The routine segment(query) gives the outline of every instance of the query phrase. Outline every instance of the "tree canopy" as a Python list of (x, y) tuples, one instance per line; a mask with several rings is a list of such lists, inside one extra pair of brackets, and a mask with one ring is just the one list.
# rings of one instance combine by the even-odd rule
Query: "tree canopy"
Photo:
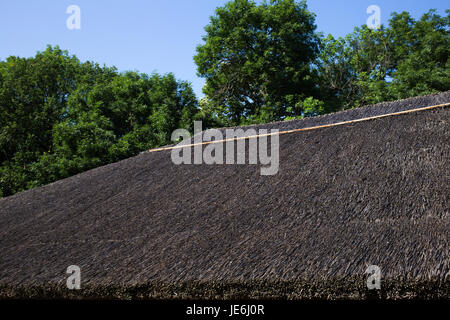
[(325, 36), (316, 32), (315, 15), (308, 10), (305, 1), (285, 0), (274, 0), (258, 5), (252, 0), (233, 0), (216, 10), (205, 30), (204, 43), (198, 46), (195, 61), (198, 67), (198, 75), (206, 79), (204, 90), (206, 95), (201, 104), (202, 110), (220, 125), (234, 125), (265, 122), (309, 116), (385, 101), (444, 91), (450, 89), (449, 49), (449, 9), (445, 17), (440, 16), (432, 9), (418, 20), (413, 19), (408, 12), (393, 13), (388, 25), (374, 31), (366, 26), (356, 27), (354, 32), (343, 38), (336, 39), (331, 35)]
[(318, 64), (323, 96), (331, 110), (346, 109), (379, 102), (399, 99), (450, 90), (450, 65), (448, 60), (450, 47), (449, 34), (450, 11), (447, 9), (447, 17), (438, 16), (435, 10), (431, 10), (418, 20), (414, 20), (408, 12), (393, 13), (388, 26), (383, 26), (378, 30), (372, 30), (365, 26), (356, 28), (354, 32), (343, 38), (336, 39), (330, 35), (322, 40)]
[(29, 58), (9, 57), (6, 61), (0, 62), (0, 196), (7, 196), (26, 189), (48, 183), (80, 172), (135, 155), (141, 151), (169, 143), (172, 131), (178, 128), (192, 129), (193, 118), (197, 112), (197, 101), (190, 84), (176, 80), (173, 74), (162, 75), (154, 74), (150, 76), (134, 72), (118, 73), (116, 69), (105, 67), (89, 62), (82, 63), (75, 57), (56, 47), (49, 47), (43, 52), (38, 52), (35, 57)]
[(312, 64), (318, 53), (319, 45), (319, 37), (315, 32), (314, 15), (307, 10), (305, 2), (297, 3), (293, 0), (274, 0), (260, 5), (248, 0), (234, 0), (217, 9), (209, 24), (205, 29), (204, 44), (197, 47), (197, 54), (194, 58), (198, 68), (198, 74), (206, 79), (205, 93), (223, 124), (257, 123), (279, 120), (286, 115), (300, 115), (302, 111), (302, 101), (316, 92)]

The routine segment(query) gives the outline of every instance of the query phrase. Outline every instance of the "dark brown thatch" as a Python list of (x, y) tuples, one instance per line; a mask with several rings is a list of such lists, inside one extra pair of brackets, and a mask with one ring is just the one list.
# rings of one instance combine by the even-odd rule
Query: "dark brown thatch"
[[(449, 248), (450, 229), (449, 208), (449, 107), (341, 126), (280, 136), (280, 169), (276, 176), (261, 176), (259, 165), (172, 165), (169, 151), (147, 153), (4, 199), (0, 199), (0, 297), (177, 298), (362, 298), (370, 294), (365, 287), (365, 271), (368, 265), (378, 265), (382, 271), (382, 290), (377, 295), (394, 298), (416, 297), (427, 298), (449, 298), (450, 265)], [(450, 92), (389, 103), (304, 120), (276, 123), (257, 127), (283, 130), (336, 122), (450, 102)], [(66, 269), (70, 265), (81, 266), (83, 290), (75, 292), (65, 288)]]

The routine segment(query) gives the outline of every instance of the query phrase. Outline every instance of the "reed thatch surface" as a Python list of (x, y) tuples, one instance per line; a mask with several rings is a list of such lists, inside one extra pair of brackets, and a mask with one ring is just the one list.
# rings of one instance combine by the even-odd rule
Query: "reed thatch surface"
[[(437, 109), (341, 126), (280, 136), (280, 169), (275, 176), (261, 176), (259, 165), (173, 165), (169, 151), (147, 153), (0, 200), (0, 297), (181, 298), (355, 298), (368, 297), (364, 273), (368, 265), (378, 265), (382, 271), (382, 296), (396, 298), (414, 297), (429, 298), (449, 298), (450, 265), (449, 170), (450, 108)], [(255, 126), (285, 130), (337, 122), (450, 102), (450, 92), (388, 103), (310, 119)], [(65, 288), (68, 265), (80, 265), (83, 290), (75, 292)]]

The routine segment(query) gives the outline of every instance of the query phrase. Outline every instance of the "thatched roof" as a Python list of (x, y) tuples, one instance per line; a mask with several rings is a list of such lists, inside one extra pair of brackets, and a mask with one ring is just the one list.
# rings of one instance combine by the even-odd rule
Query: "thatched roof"
[[(147, 153), (0, 200), (0, 296), (29, 297), (154, 297), (175, 298), (283, 297), (294, 298), (317, 297), (327, 298), (362, 297), (367, 296), (364, 273), (368, 265), (378, 265), (382, 272), (382, 295), (389, 297), (449, 297), (450, 265), (449, 170), (450, 110), (444, 107), (436, 109), (352, 124), (280, 136), (280, 167), (277, 175), (261, 177), (259, 165), (173, 165), (169, 151)], [(446, 103), (450, 102), (450, 92), (372, 106), (309, 119), (256, 126), (262, 128), (295, 129)], [(66, 289), (66, 267), (77, 264), (81, 268), (82, 290), (76, 292)]]

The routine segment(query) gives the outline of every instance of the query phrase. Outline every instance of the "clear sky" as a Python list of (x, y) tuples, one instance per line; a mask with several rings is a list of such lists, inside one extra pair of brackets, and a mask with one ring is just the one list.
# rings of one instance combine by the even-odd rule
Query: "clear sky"
[[(204, 81), (196, 76), (196, 67), (193, 61), (196, 46), (202, 42), (201, 38), (215, 8), (224, 4), (228, 0), (127, 0), (123, 1), (103, 0), (0, 0), (0, 61), (11, 55), (26, 57), (33, 56), (36, 52), (45, 50), (47, 44), (57, 45), (75, 55), (82, 61), (89, 60), (110, 66), (116, 66), (120, 71), (133, 70), (149, 74), (155, 71), (164, 74), (172, 71), (178, 79), (190, 81), (197, 95), (202, 96), (201, 91)], [(437, 9), (439, 14), (444, 15), (446, 9), (450, 9), (449, 0), (308, 0), (308, 8), (317, 15), (316, 22), (319, 31), (332, 34), (336, 37), (352, 32), (355, 27), (366, 23), (368, 16), (366, 10), (369, 5), (378, 5), (381, 9), (382, 23), (386, 23), (392, 12), (409, 11), (416, 19), (431, 8)], [(66, 25), (66, 21), (70, 15), (65, 12), (69, 5), (78, 5), (81, 10), (81, 30), (69, 30)]]

